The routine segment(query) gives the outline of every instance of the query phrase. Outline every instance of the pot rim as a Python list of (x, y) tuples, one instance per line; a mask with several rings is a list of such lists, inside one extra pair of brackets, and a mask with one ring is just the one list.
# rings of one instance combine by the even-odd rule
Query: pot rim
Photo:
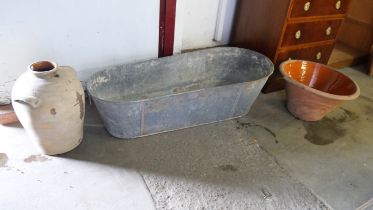
[[(57, 71), (58, 67), (58, 66), (55, 62), (48, 60), (39, 60), (41, 61), (37, 61), (32, 63), (28, 66), (28, 71), (38, 76), (43, 76), (53, 74)], [(47, 62), (53, 65), (53, 68), (49, 70), (45, 71), (36, 71), (32, 69), (33, 65), (36, 64), (41, 63), (43, 62)]]
[[(281, 73), (286, 81), (303, 89), (305, 89), (315, 94), (329, 99), (340, 100), (346, 101), (347, 100), (353, 100), (357, 98), (360, 94), (360, 89), (357, 83), (352, 79), (346, 75), (338, 71), (333, 68), (323, 64), (315, 62), (304, 60), (288, 60), (281, 63), (279, 68)], [(284, 71), (284, 66), (289, 63), (294, 63), (296, 62), (303, 62), (312, 63), (316, 65), (319, 65), (336, 72), (345, 76), (355, 85), (356, 89), (356, 90), (353, 94), (347, 95), (339, 95), (333, 94), (318, 90), (314, 88), (310, 87), (291, 78)]]

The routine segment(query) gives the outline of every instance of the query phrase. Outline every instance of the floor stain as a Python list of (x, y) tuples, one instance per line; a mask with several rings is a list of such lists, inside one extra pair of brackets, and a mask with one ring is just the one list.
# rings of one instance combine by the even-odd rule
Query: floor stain
[(364, 108), (366, 116), (365, 117), (366, 120), (372, 122), (373, 120), (373, 99), (369, 97), (361, 95), (360, 94), (359, 99), (361, 99), (368, 103), (368, 105), (365, 105)]
[(372, 122), (373, 120), (373, 107), (368, 105), (364, 107), (366, 116), (366, 120)]
[(236, 121), (238, 124), (239, 125), (235, 128), (239, 129), (251, 127), (259, 127), (265, 130), (269, 133), (275, 138), (276, 138), (276, 134), (270, 129), (269, 128), (259, 124), (247, 122), (248, 123), (237, 121)]
[(360, 95), (359, 98), (371, 103), (373, 103), (373, 99), (362, 95)]
[(9, 159), (6, 153), (0, 153), (0, 168), (2, 167), (7, 169), (8, 170), (14, 170), (22, 174), (23, 174), (25, 173), (21, 170), (17, 168), (10, 166), (7, 165), (7, 163)]
[(306, 139), (310, 142), (317, 145), (325, 145), (330, 144), (334, 142), (338, 139), (346, 135), (348, 131), (344, 128), (343, 128), (341, 124), (340, 119), (337, 119), (325, 117), (321, 120), (316, 122), (308, 122), (304, 121), (303, 124), (304, 128), (306, 129), (306, 133), (304, 137)]
[(8, 160), (8, 155), (7, 157), (6, 153), (0, 153), (0, 167), (6, 167), (6, 164)]
[(230, 164), (226, 164), (228, 165), (222, 165), (218, 166), (218, 170), (219, 169), (223, 171), (230, 172), (236, 172), (238, 169), (234, 166)]
[(4, 166), (6, 167), (8, 171), (12, 171), (10, 170), (16, 171), (22, 174), (24, 174), (24, 171), (21, 170), (15, 167), (9, 166)]
[(30, 155), (30, 156), (24, 159), (24, 162), (28, 163), (35, 162), (42, 162), (50, 160), (52, 160), (44, 156), (40, 155)]
[(338, 108), (343, 112), (339, 114), (338, 114), (335, 116), (331, 118), (333, 120), (340, 123), (349, 122), (355, 120), (359, 118), (359, 117), (360, 116), (355, 113), (351, 111), (341, 107)]
[(56, 115), (56, 111), (55, 108), (52, 108), (50, 111), (51, 115)]

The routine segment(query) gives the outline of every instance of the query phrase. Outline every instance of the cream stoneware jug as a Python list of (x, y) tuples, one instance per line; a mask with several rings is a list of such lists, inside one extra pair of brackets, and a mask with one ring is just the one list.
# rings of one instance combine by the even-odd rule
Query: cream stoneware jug
[(75, 70), (67, 66), (59, 66), (55, 63), (50, 61), (42, 61), (31, 64), (28, 68), (16, 81), (12, 91), (12, 104), (18, 118), (25, 129), (30, 139), (40, 148), (42, 153), (49, 155), (61, 154), (70, 151), (79, 145), (83, 138), (83, 126), (85, 110), (85, 101), (84, 92), (81, 84), (77, 77)]

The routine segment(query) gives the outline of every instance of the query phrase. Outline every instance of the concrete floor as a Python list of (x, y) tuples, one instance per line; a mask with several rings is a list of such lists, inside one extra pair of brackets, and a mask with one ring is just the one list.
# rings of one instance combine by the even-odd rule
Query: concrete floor
[[(34, 149), (20, 125), (0, 126), (0, 209), (206, 209), (355, 209), (373, 198), (373, 131), (372, 127), (373, 115), (373, 80), (362, 73), (348, 69), (341, 70), (353, 78), (360, 84), (362, 95), (358, 100), (348, 102), (328, 115), (325, 119), (316, 123), (306, 123), (296, 119), (289, 114), (284, 106), (285, 96), (284, 91), (260, 96), (248, 115), (239, 119), (126, 141), (112, 137), (105, 131), (94, 107), (88, 106), (85, 127), (85, 137), (81, 145), (71, 152), (58, 156), (44, 156)], [(366, 209), (373, 209), (368, 203)]]

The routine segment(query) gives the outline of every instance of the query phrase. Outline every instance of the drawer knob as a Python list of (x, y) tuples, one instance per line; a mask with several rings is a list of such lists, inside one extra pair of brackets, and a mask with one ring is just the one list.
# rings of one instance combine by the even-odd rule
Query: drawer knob
[(327, 36), (331, 35), (332, 29), (330, 25), (326, 30), (325, 32)]
[(316, 54), (316, 60), (321, 60), (322, 54), (323, 53), (319, 52)]
[(342, 1), (338, 0), (335, 5), (335, 7), (338, 11), (341, 7), (341, 2)]
[(311, 2), (306, 2), (304, 5), (304, 11), (307, 11), (305, 12), (309, 11), (311, 4)]
[(301, 30), (297, 30), (295, 34), (295, 37), (298, 41), (301, 37)]

